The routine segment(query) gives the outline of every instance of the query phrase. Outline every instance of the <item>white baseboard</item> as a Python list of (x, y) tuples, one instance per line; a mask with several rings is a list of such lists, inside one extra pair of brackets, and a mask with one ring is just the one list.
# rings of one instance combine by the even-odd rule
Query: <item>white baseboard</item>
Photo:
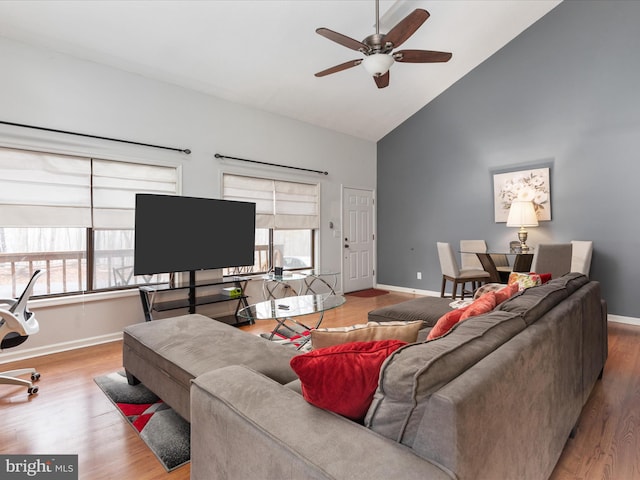
[(28, 359), (32, 358), (86, 347), (121, 340), (122, 338), (122, 332), (105, 335), (50, 345), (28, 349), (20, 349), (14, 353), (9, 350), (4, 350), (0, 357), (0, 364)]
[(440, 296), (439, 292), (402, 287), (386, 285), (377, 284), (375, 288), (386, 290), (394, 291), (403, 293), (407, 293), (426, 296)]
[(618, 315), (608, 314), (608, 321), (610, 322), (614, 322), (627, 324), (631, 325), (640, 326), (640, 318), (632, 317), (620, 316)]
[[(438, 296), (441, 294), (435, 291), (423, 290), (395, 286), (378, 284), (376, 288), (392, 291), (428, 296)], [(608, 314), (607, 320), (610, 322), (614, 322), (627, 324), (631, 325), (640, 326), (640, 318), (623, 316), (618, 315)]]

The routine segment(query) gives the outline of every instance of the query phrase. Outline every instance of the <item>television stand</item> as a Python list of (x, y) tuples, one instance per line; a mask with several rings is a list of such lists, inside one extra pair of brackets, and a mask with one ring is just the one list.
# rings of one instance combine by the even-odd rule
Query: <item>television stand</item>
[[(196, 306), (208, 305), (225, 302), (236, 302), (235, 314), (216, 316), (215, 319), (234, 326), (242, 326), (254, 323), (238, 317), (239, 310), (248, 306), (247, 297), (245, 293), (246, 286), (249, 279), (235, 276), (224, 279), (193, 281), (192, 278), (189, 284), (181, 285), (162, 284), (139, 286), (139, 292), (146, 321), (153, 321), (153, 312), (159, 312), (187, 308), (189, 313), (196, 313)], [(238, 288), (241, 292), (240, 296), (230, 296), (224, 293), (223, 289), (229, 287)], [(204, 292), (200, 294), (199, 290)]]

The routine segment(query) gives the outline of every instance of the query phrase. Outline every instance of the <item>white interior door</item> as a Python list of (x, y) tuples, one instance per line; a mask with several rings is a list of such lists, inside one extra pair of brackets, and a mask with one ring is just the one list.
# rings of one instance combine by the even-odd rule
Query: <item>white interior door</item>
[(373, 217), (373, 192), (368, 190), (345, 188), (343, 190), (343, 227), (342, 231), (343, 249), (343, 289), (345, 293), (355, 291), (372, 288), (374, 284), (374, 246)]

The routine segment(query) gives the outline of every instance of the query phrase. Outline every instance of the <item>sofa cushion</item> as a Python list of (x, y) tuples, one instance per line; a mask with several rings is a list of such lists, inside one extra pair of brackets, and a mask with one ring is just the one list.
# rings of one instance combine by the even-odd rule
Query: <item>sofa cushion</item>
[(578, 272), (572, 272), (564, 275), (564, 276), (553, 279), (548, 282), (552, 284), (564, 286), (567, 290), (568, 295), (571, 295), (580, 288), (588, 283), (589, 281), (588, 277)]
[(378, 382), (380, 367), (389, 354), (407, 343), (397, 340), (385, 340), (369, 342), (353, 342), (316, 350), (291, 358), (290, 365), (300, 379), (304, 398), (310, 403), (320, 408), (329, 410), (354, 420), (361, 421), (368, 409)]
[(400, 340), (410, 344), (417, 340), (418, 332), (423, 326), (423, 322), (419, 320), (407, 322), (400, 321), (380, 322), (371, 322), (345, 327), (323, 328), (311, 330), (311, 336), (312, 348), (317, 349), (350, 342), (360, 342), (386, 340)]
[(502, 303), (497, 309), (521, 314), (528, 326), (533, 323), (548, 311), (564, 299), (568, 297), (567, 289), (561, 284), (557, 284), (550, 282), (546, 284), (526, 289), (519, 294)]
[(390, 355), (381, 367), (379, 383), (374, 398), (365, 418), (365, 425), (378, 433), (395, 441), (412, 446), (429, 398), (433, 393), (527, 327), (520, 314), (494, 310), (488, 313), (461, 322), (448, 334), (434, 341), (404, 346)]
[(422, 320), (425, 326), (432, 327), (442, 315), (452, 310), (450, 306), (451, 299), (430, 296), (426, 296), (373, 310), (368, 313), (368, 321), (384, 322), (387, 321), (407, 321)]

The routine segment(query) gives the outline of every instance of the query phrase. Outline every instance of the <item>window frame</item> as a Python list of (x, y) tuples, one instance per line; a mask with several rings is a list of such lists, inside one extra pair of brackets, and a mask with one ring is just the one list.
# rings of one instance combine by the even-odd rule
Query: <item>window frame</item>
[[(175, 170), (173, 178), (174, 194), (182, 195), (182, 164), (174, 159), (167, 159), (167, 154), (162, 155), (152, 158), (148, 156), (142, 157), (138, 154), (130, 156), (126, 154), (119, 155), (96, 153), (100, 151), (100, 147), (94, 148), (89, 146), (69, 149), (59, 148), (51, 148), (39, 141), (34, 141), (35, 145), (13, 144), (9, 141), (1, 141), (0, 148), (46, 155), (55, 155), (79, 158), (89, 161), (92, 166), (94, 161), (103, 162), (109, 162), (142, 166), (166, 168)], [(58, 292), (50, 292), (49, 279), (45, 294), (37, 294), (33, 296), (39, 299), (71, 297), (87, 294), (97, 294), (124, 291), (136, 289), (140, 286), (148, 283), (133, 283), (125, 285), (113, 285), (109, 279), (109, 286), (97, 289), (95, 276), (96, 268), (96, 232), (103, 230), (114, 230), (114, 228), (98, 228), (93, 226), (79, 227), (84, 229), (83, 236), (85, 244), (84, 252), (80, 252), (78, 270), (81, 276), (81, 283), (78, 290)], [(21, 287), (16, 280), (16, 274), (12, 272), (11, 286), (12, 296), (16, 296)], [(35, 270), (47, 259), (37, 260), (29, 263), (29, 270)], [(44, 226), (23, 225), (9, 228), (44, 228)], [(62, 251), (49, 250), (41, 252), (45, 257), (48, 253), (62, 253)], [(130, 228), (115, 228), (115, 230), (130, 230), (134, 233), (135, 225)], [(78, 228), (78, 226), (52, 226), (52, 228)], [(93, 181), (91, 179), (91, 196), (93, 199)], [(91, 178), (93, 179), (93, 168), (91, 168)], [(92, 200), (90, 209), (94, 209)]]
[[(225, 176), (240, 177), (257, 180), (260, 184), (272, 182), (274, 186), (272, 191), (274, 208), (282, 201), (280, 198), (281, 194), (277, 186), (285, 184), (300, 185), (306, 185), (314, 188), (316, 197), (315, 203), (316, 213), (315, 211), (316, 222), (314, 226), (309, 228), (277, 228), (277, 226), (269, 225), (261, 226), (256, 221), (256, 230), (260, 229), (264, 229), (268, 230), (268, 254), (267, 252), (268, 264), (267, 271), (254, 271), (250, 274), (258, 275), (267, 273), (273, 270), (274, 266), (274, 232), (290, 230), (308, 231), (310, 238), (310, 266), (287, 269), (289, 271), (299, 271), (312, 270), (316, 268), (317, 246), (317, 239), (320, 226), (321, 190), (321, 182), (314, 182), (304, 181), (297, 179), (288, 179), (278, 178), (270, 176), (232, 171), (220, 171), (220, 190), (222, 199), (232, 200), (236, 199), (244, 201), (251, 201), (251, 196), (244, 198), (240, 198), (230, 197), (225, 195)], [(278, 212), (274, 210), (273, 215), (274, 219), (278, 217)], [(257, 218), (261, 215), (257, 210)]]

